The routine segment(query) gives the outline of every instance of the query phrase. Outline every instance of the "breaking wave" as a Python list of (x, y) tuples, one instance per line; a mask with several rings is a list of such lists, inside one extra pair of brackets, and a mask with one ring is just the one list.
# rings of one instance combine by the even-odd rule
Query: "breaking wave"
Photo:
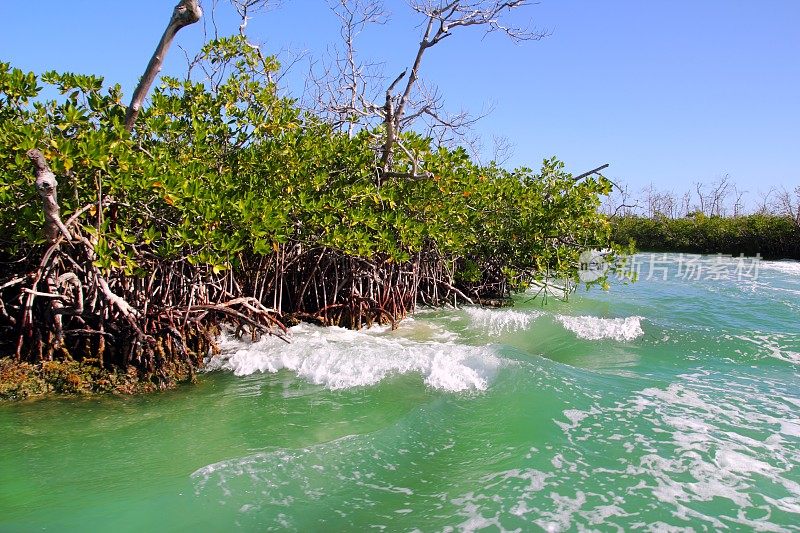
[(274, 337), (264, 338), (257, 342), (250, 342), (227, 337), (220, 342), (221, 354), (209, 358), (207, 366), (208, 370), (228, 370), (239, 376), (257, 373), (274, 373), (285, 369), (310, 382), (335, 390), (376, 384), (390, 376), (412, 373), (420, 374), (428, 387), (449, 391), (486, 390), (501, 361), (489, 347), (476, 347), (433, 340), (420, 341), (393, 335), (381, 328), (365, 331), (353, 331), (335, 327), (326, 328), (305, 324), (292, 327), (293, 338), (290, 345)]
[(782, 260), (784, 261), (761, 261), (759, 266), (762, 269), (780, 272), (786, 274), (796, 276), (800, 276), (800, 261)]
[(558, 315), (557, 319), (565, 328), (573, 332), (580, 338), (589, 340), (612, 339), (619, 341), (628, 341), (636, 339), (644, 334), (641, 325), (641, 317), (611, 318), (603, 318), (591, 316), (574, 316)]
[(496, 336), (506, 332), (511, 332), (525, 329), (543, 313), (535, 311), (525, 311), (525, 312), (508, 309), (499, 310), (476, 307), (469, 307), (465, 309), (472, 325), (481, 328), (491, 335)]

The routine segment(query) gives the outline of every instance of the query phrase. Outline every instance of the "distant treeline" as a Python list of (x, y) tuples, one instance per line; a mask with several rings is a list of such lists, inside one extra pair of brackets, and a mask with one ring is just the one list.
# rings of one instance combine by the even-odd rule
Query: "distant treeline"
[(800, 185), (773, 187), (765, 192), (759, 192), (756, 199), (749, 191), (741, 189), (726, 175), (709, 184), (701, 182), (694, 182), (692, 189), (681, 192), (667, 189), (659, 189), (652, 183), (638, 191), (632, 190), (626, 184), (615, 185), (614, 191), (604, 200), (603, 211), (610, 216), (643, 216), (649, 218), (657, 218), (662, 217), (672, 219), (687, 218), (696, 213), (701, 213), (709, 217), (738, 217), (751, 214), (776, 215), (790, 217), (800, 226)]
[(792, 216), (759, 213), (735, 217), (707, 216), (700, 212), (681, 218), (669, 218), (662, 216), (649, 217), (634, 215), (612, 217), (612, 240), (625, 245), (634, 240), (637, 249), (643, 251), (723, 254), (752, 256), (759, 254), (766, 259), (800, 259), (800, 226)]

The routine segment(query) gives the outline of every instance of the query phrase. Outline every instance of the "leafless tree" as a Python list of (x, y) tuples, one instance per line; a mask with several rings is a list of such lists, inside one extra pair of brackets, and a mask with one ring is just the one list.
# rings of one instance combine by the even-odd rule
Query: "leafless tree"
[(646, 215), (650, 218), (656, 218), (660, 217), (675, 218), (678, 214), (679, 209), (674, 194), (670, 191), (660, 191), (656, 190), (655, 186), (651, 183), (648, 187), (644, 188), (641, 195), (645, 207)]
[(711, 183), (695, 182), (691, 189), (678, 198), (672, 191), (660, 191), (652, 184), (640, 190), (636, 201), (632, 200), (627, 187), (619, 187), (615, 185), (615, 189), (604, 204), (603, 211), (608, 214), (634, 215), (632, 208), (638, 208), (640, 215), (655, 218), (662, 216), (673, 218), (689, 217), (693, 212), (702, 213), (708, 216), (727, 216), (740, 217), (752, 213), (767, 215), (777, 215), (791, 217), (800, 227), (800, 184), (792, 189), (784, 187), (777, 189), (773, 187), (766, 192), (758, 191), (758, 200), (748, 204), (749, 191), (739, 188), (726, 173)]
[(792, 218), (796, 225), (800, 226), (800, 186), (796, 186), (792, 191), (784, 187), (777, 193), (776, 207), (778, 213)]
[(508, 162), (514, 156), (514, 146), (511, 140), (506, 136), (492, 136), (493, 144), (492, 160), (496, 162), (498, 165), (502, 165)]
[(773, 211), (773, 207), (774, 201), (771, 199), (775, 192), (774, 186), (765, 192), (759, 190), (759, 202), (757, 207), (756, 212), (760, 214), (768, 214)]
[(382, 63), (361, 60), (356, 47), (356, 38), (370, 25), (384, 25), (388, 19), (388, 14), (379, 0), (328, 0), (331, 10), (339, 20), (341, 44), (328, 50), (328, 56), (313, 63), (309, 71), (304, 100), (305, 106), (312, 109), (325, 118), (336, 128), (342, 128), (352, 135), (358, 128), (376, 126), (380, 121), (380, 106), (375, 104), (380, 94), (379, 86), (383, 83)]
[(747, 191), (739, 189), (737, 185), (734, 184), (733, 187), (734, 205), (733, 203), (733, 216), (738, 217), (742, 216), (744, 212), (744, 198), (747, 193)]
[(641, 207), (639, 203), (634, 201), (627, 185), (622, 186), (614, 186), (611, 194), (605, 198), (603, 211), (611, 218), (618, 216), (631, 216)]
[[(539, 40), (546, 36), (547, 32), (515, 27), (503, 22), (510, 12), (529, 4), (528, 0), (409, 0), (410, 7), (422, 17), (422, 36), (410, 66), (393, 78), (384, 78), (379, 73), (381, 64), (362, 62), (358, 57), (355, 40), (368, 24), (383, 24), (388, 18), (379, 0), (330, 0), (341, 25), (342, 46), (332, 54), (332, 59), (317, 64), (318, 72), (310, 77), (313, 81), (312, 96), (316, 110), (327, 116), (334, 125), (352, 133), (359, 128), (383, 125), (383, 131), (376, 139), (376, 150), (379, 161), (379, 180), (388, 177), (423, 177), (418, 168), (418, 158), (402, 142), (400, 134), (421, 119), (426, 125), (425, 134), (444, 144), (455, 139), (466, 140), (471, 126), (488, 111), (475, 116), (463, 111), (452, 113), (445, 110), (443, 96), (437, 87), (421, 80), (421, 65), (426, 52), (451, 35), (456, 29), (474, 26), (487, 33), (501, 32), (515, 41)], [(392, 172), (393, 157), (397, 151), (402, 152), (411, 164), (410, 172)]]
[(669, 218), (676, 218), (677, 214), (677, 202), (672, 192), (670, 191), (665, 191), (660, 194), (659, 201), (659, 212), (665, 216)]
[(701, 213), (706, 214), (706, 209), (709, 202), (708, 201), (707, 193), (705, 191), (705, 185), (701, 182), (697, 181), (694, 185), (695, 190), (697, 197), (698, 202), (695, 206), (695, 210)]
[(732, 184), (728, 175), (726, 173), (716, 181), (712, 183), (708, 198), (707, 206), (711, 212), (707, 213), (711, 216), (725, 216), (725, 204), (727, 199), (731, 193)]
[(681, 204), (680, 209), (678, 215), (680, 217), (686, 217), (690, 214), (691, 196), (691, 191), (686, 191), (681, 198)]
[(646, 187), (641, 190), (641, 196), (644, 202), (645, 208), (645, 213), (648, 218), (653, 218), (655, 213), (655, 203), (654, 199), (655, 195), (655, 189), (652, 183)]
[[(453, 132), (475, 120), (463, 113), (444, 117), (440, 112), (441, 99), (434, 93), (429, 93), (427, 98), (422, 98), (416, 109), (405, 116), (419, 77), (422, 60), (426, 51), (452, 35), (453, 31), (459, 28), (477, 26), (487, 33), (502, 32), (516, 42), (543, 39), (548, 32), (517, 27), (505, 24), (502, 19), (512, 11), (530, 3), (526, 0), (411, 0), (411, 8), (424, 17), (424, 31), (410, 70), (403, 71), (387, 89), (383, 114), (385, 129), (385, 141), (381, 149), (381, 167), (384, 174), (389, 174), (395, 145), (399, 143), (397, 133), (419, 117), (425, 116), (440, 126)], [(402, 91), (395, 94), (395, 88), (408, 71), (408, 76)]]

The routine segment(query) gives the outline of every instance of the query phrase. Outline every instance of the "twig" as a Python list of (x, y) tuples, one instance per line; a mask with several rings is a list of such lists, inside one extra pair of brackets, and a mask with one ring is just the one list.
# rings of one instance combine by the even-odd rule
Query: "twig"
[(593, 174), (598, 173), (602, 170), (610, 166), (610, 164), (605, 164), (587, 172), (585, 172), (577, 176), (573, 177), (573, 181), (578, 181), (584, 178)]
[(19, 277), (11, 280), (0, 286), (0, 291), (1, 291), (9, 287), (17, 285), (23, 282), (28, 278), (26, 277)]

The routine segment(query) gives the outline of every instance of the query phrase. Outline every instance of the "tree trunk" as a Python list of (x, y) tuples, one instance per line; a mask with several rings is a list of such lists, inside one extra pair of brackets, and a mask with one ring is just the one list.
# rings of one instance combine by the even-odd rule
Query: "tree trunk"
[(57, 188), (58, 184), (55, 176), (49, 167), (42, 153), (36, 149), (31, 149), (26, 153), (33, 165), (36, 178), (35, 185), (38, 193), (42, 200), (45, 219), (45, 235), (50, 243), (54, 243), (61, 233), (67, 240), (71, 240), (72, 236), (62, 222), (60, 216), (60, 208), (57, 201)]
[(157, 46), (138, 85), (135, 90), (130, 104), (127, 110), (125, 121), (126, 130), (131, 131), (146, 96), (157, 75), (161, 71), (166, 54), (175, 36), (179, 30), (200, 20), (202, 11), (197, 0), (180, 0), (174, 9), (168, 25)]

